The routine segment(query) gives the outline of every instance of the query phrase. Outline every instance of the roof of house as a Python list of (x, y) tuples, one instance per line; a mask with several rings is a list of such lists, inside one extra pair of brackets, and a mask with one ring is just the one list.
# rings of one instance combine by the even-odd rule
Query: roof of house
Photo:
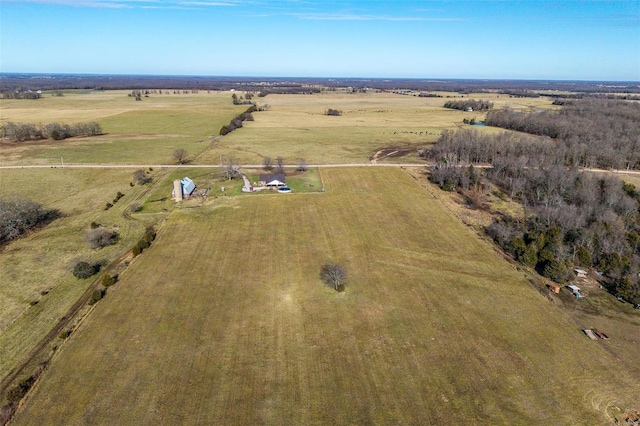
[(194, 182), (190, 179), (190, 178), (186, 177), (181, 180), (182, 189), (184, 195), (189, 195), (195, 190), (196, 186)]
[(267, 183), (267, 184), (276, 180), (285, 184), (286, 180), (285, 174), (281, 173), (277, 173), (279, 174), (261, 174), (260, 177), (260, 181), (263, 182)]
[(582, 269), (574, 269), (574, 272), (577, 274), (586, 275), (588, 272)]
[(567, 287), (573, 291), (580, 291), (580, 288), (574, 285), (568, 285)]

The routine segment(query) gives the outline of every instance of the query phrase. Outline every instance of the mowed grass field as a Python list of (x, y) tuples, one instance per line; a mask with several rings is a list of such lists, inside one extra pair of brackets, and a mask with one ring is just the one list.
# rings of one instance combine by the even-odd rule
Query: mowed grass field
[[(326, 193), (228, 197), (200, 207), (175, 209), (166, 220), (154, 245), (134, 261), (122, 278), (66, 342), (11, 424), (480, 424), (590, 425), (607, 423), (621, 409), (640, 401), (640, 387), (599, 343), (589, 340), (556, 306), (545, 299), (491, 248), (457, 220), (411, 177), (400, 169), (381, 168), (321, 169)], [(330, 259), (348, 266), (349, 280), (345, 293), (338, 293), (323, 285), (318, 277), (320, 266)]]
[[(364, 93), (324, 92), (311, 95), (269, 95), (263, 98), (257, 98), (259, 105), (268, 104), (271, 108), (267, 111), (254, 113), (255, 121), (244, 123), (244, 127), (225, 136), (208, 151), (198, 158), (198, 162), (218, 164), (220, 157), (233, 157), (243, 164), (260, 164), (263, 156), (275, 157), (282, 156), (288, 164), (296, 164), (301, 156), (310, 164), (365, 163), (382, 148), (393, 147), (410, 152), (407, 156), (390, 159), (395, 162), (414, 162), (419, 160), (415, 150), (436, 141), (443, 129), (470, 128), (462, 123), (464, 118), (483, 120), (485, 113), (471, 113), (442, 108), (446, 100), (462, 100), (459, 94), (450, 93), (445, 95), (453, 98), (424, 98), (388, 93)], [(520, 99), (509, 98), (505, 95), (487, 94), (464, 95), (476, 99), (491, 99), (499, 107), (506, 105), (530, 109), (551, 108), (551, 101), (546, 98)], [(342, 116), (327, 116), (324, 112), (330, 108), (342, 111)], [(480, 131), (491, 132), (498, 129), (483, 127), (474, 127)]]
[[(3, 187), (2, 197), (18, 196), (38, 202), (45, 208), (60, 210), (61, 217), (35, 231), (0, 248), (0, 358), (0, 378), (4, 377), (66, 313), (69, 308), (91, 284), (92, 279), (78, 280), (71, 273), (74, 264), (79, 260), (108, 263), (130, 249), (144, 232), (145, 227), (159, 221), (152, 215), (137, 215), (133, 217), (125, 213), (131, 203), (144, 201), (148, 192), (156, 185), (130, 187), (133, 171), (124, 169), (24, 169), (0, 170), (0, 181)], [(109, 229), (117, 231), (119, 235), (119, 243), (99, 250), (91, 249), (84, 237), (93, 221)], [(106, 203), (112, 203), (118, 191), (126, 194), (111, 209), (105, 210)], [(162, 172), (155, 172), (154, 179), (161, 180)]]
[(0, 124), (8, 121), (41, 124), (56, 122), (68, 124), (91, 121), (97, 121), (102, 127), (105, 135), (88, 138), (72, 138), (62, 141), (43, 141), (20, 143), (0, 143), (0, 165), (23, 164), (96, 163), (141, 164), (173, 164), (172, 153), (177, 148), (184, 148), (193, 158), (210, 146), (212, 136), (217, 136), (221, 127), (238, 114), (246, 110), (247, 106), (236, 106), (232, 104), (231, 93), (202, 91), (195, 94), (153, 94), (139, 102), (128, 96), (128, 91), (107, 91), (105, 92), (75, 93), (67, 94), (63, 97), (53, 97), (48, 94), (37, 100), (3, 100), (0, 110)]

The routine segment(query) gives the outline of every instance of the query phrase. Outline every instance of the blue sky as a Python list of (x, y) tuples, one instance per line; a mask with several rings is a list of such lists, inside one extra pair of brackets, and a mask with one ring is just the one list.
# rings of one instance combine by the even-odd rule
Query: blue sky
[(640, 0), (613, 1), (567, 0), (557, 1), (535, 0), (418, 1), (412, 0), (379, 1), (265, 0), (0, 0), (0, 72), (156, 74), (232, 76), (527, 79), (640, 81)]

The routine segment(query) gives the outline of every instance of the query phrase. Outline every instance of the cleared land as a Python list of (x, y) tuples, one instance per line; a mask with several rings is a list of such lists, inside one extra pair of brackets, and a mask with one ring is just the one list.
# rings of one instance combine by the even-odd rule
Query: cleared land
[(96, 120), (102, 127), (105, 135), (88, 138), (73, 138), (62, 141), (43, 141), (24, 143), (0, 143), (0, 165), (23, 164), (47, 164), (58, 165), (63, 161), (67, 163), (78, 163), (165, 164), (173, 162), (171, 156), (175, 148), (185, 148), (192, 157), (211, 146), (211, 136), (219, 135), (219, 128), (248, 107), (233, 105), (229, 93), (213, 92), (209, 93), (154, 95), (137, 102), (124, 91), (108, 91), (106, 92), (70, 93), (62, 97), (45, 96), (37, 100), (3, 100), (0, 112), (0, 122), (50, 123), (57, 122), (70, 124)]
[[(599, 343), (587, 339), (561, 312), (527, 284), (523, 277), (401, 170), (381, 168), (337, 169), (321, 170), (327, 193), (232, 197), (193, 209), (177, 209), (169, 215), (154, 245), (135, 261), (108, 295), (65, 344), (16, 417), (15, 424), (386, 424), (602, 424), (622, 408), (640, 400), (640, 387)], [(329, 259), (346, 264), (350, 275), (347, 291), (339, 294), (319, 282), (319, 266)]]

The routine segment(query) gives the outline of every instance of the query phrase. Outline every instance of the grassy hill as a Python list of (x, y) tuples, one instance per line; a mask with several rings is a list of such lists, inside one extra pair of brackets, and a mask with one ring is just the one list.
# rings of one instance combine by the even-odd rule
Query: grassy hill
[[(621, 409), (640, 401), (640, 388), (600, 343), (591, 341), (557, 308), (527, 284), (524, 278), (487, 245), (448, 213), (444, 207), (401, 169), (375, 168), (342, 169), (321, 169), (326, 193), (226, 197), (197, 208), (177, 208), (167, 218), (154, 245), (134, 261), (118, 283), (63, 346), (14, 419), (16, 424), (475, 424), (604, 424)], [(320, 266), (330, 259), (347, 265), (350, 279), (345, 293), (336, 293), (318, 280)]]

